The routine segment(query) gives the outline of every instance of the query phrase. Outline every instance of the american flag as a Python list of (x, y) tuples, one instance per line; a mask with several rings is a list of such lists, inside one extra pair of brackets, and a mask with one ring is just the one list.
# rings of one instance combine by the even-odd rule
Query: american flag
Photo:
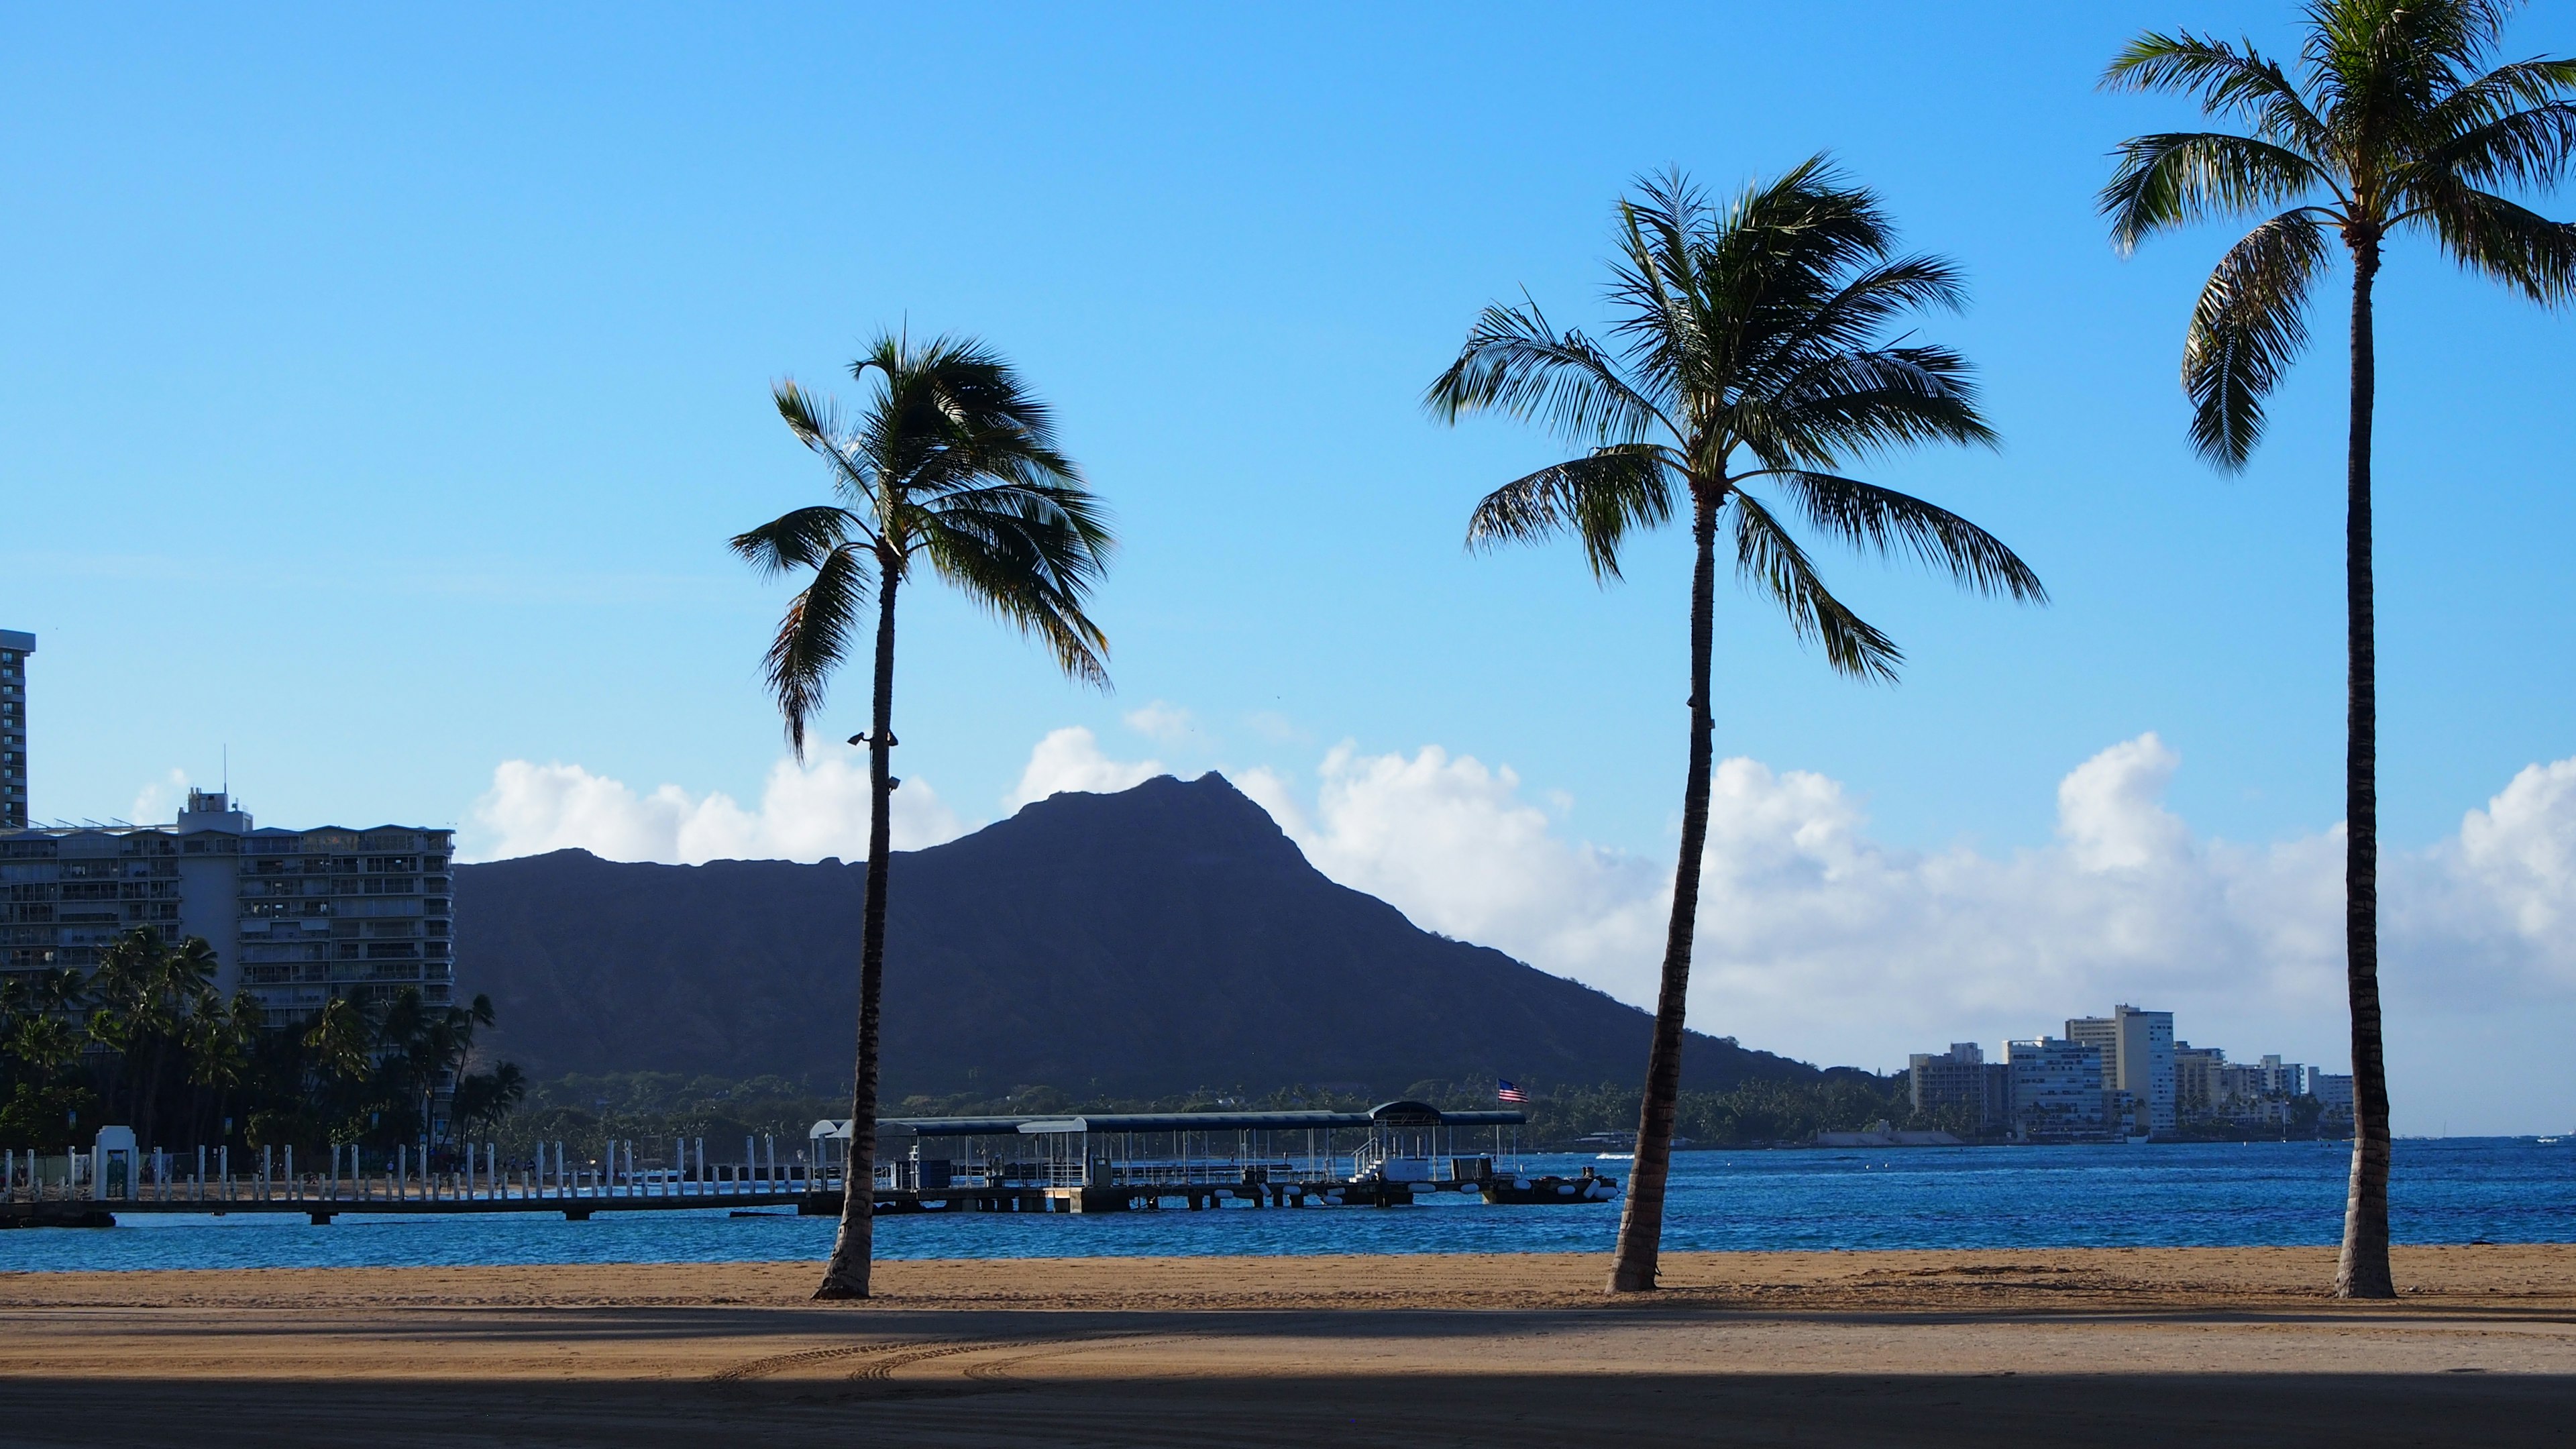
[(1498, 1080), (1497, 1100), (1507, 1103), (1525, 1103), (1527, 1099), (1526, 1093), (1508, 1080)]

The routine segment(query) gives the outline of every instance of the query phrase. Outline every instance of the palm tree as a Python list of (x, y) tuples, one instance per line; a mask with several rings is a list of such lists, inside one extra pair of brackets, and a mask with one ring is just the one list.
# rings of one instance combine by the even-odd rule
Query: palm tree
[(525, 1073), (517, 1064), (504, 1061), (490, 1072), (476, 1073), (459, 1077), (451, 1106), (451, 1117), (459, 1132), (470, 1135), (476, 1129), (495, 1125), (523, 1102), (527, 1093)]
[(1695, 546), (1690, 619), (1690, 744), (1678, 865), (1633, 1169), (1609, 1289), (1615, 1293), (1655, 1287), (1712, 770), (1711, 654), (1716, 540), (1722, 519), (1731, 531), (1738, 576), (1784, 609), (1796, 636), (1819, 643), (1833, 669), (1868, 680), (1893, 681), (1902, 651), (1832, 595), (1780, 516), (1747, 486), (1766, 479), (1820, 532), (1867, 551), (1908, 553), (1978, 590), (2044, 602), (2037, 576), (1993, 536), (1933, 504), (1841, 474), (1850, 461), (1925, 442), (1992, 443), (1962, 357), (1945, 347), (1887, 339), (1887, 327), (1910, 310), (1959, 306), (1963, 290), (1951, 264), (1929, 256), (1893, 257), (1894, 229), (1876, 197), (1843, 181), (1819, 156), (1717, 208), (1677, 172), (1641, 182), (1638, 196), (1622, 201), (1610, 299), (1618, 315), (1609, 345), (1552, 326), (1535, 305), (1487, 307), (1454, 364), (1428, 389), (1427, 406), (1446, 421), (1489, 408), (1544, 421), (1586, 452), (1498, 488), (1477, 506), (1467, 532), (1471, 549), (1573, 534), (1600, 583), (1620, 577), (1619, 553), (1631, 534), (1667, 523), (1686, 502)]
[(870, 748), (871, 816), (861, 944), (860, 999), (847, 1188), (840, 1227), (817, 1299), (864, 1297), (869, 1293), (881, 987), (890, 849), (891, 727), (897, 593), (917, 563), (1047, 646), (1068, 675), (1105, 686), (1106, 639), (1082, 609), (1114, 546), (1102, 509), (1055, 441), (1051, 415), (1000, 356), (972, 339), (941, 337), (915, 347), (905, 335), (883, 334), (851, 368), (853, 378), (877, 384), (865, 413), (846, 423), (833, 404), (784, 381), (774, 389), (775, 406), (797, 439), (826, 463), (838, 500), (793, 511), (731, 540), (734, 550), (767, 575), (810, 570), (811, 578), (791, 601), (766, 657), (766, 674), (798, 760), (831, 674), (848, 654), (872, 593), (876, 607), (871, 727), (850, 741)]
[(2371, 474), (2375, 368), (2372, 297), (2387, 238), (2405, 230), (2428, 236), (2459, 264), (2550, 305), (2576, 295), (2576, 227), (2533, 214), (2492, 188), (2546, 189), (2576, 156), (2576, 61), (2539, 58), (2486, 69), (2510, 6), (2497, 0), (2318, 0), (2307, 7), (2300, 80), (2254, 48), (2183, 33), (2140, 35), (2105, 70), (2106, 87), (2191, 93), (2207, 115), (2238, 121), (2253, 133), (2156, 133), (2127, 140), (2100, 203), (2124, 252), (2152, 234), (2220, 216), (2284, 209), (2262, 221), (2224, 256), (2202, 290), (2185, 338), (2182, 383), (2194, 407), (2190, 438), (2205, 460), (2240, 471), (2264, 429), (2264, 401), (2307, 340), (2306, 299), (2330, 263), (2329, 229), (2342, 241), (2353, 264), (2346, 535), (2348, 675), (2346, 931), (2356, 1135), (2336, 1293), (2346, 1297), (2391, 1298), (2387, 1206), (2390, 1136), (2378, 978), (2374, 601)]

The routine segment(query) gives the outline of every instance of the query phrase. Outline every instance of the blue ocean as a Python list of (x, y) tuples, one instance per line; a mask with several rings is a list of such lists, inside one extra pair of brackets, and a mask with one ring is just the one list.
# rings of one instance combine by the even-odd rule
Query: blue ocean
[[(2036, 1247), (2322, 1245), (2338, 1241), (2349, 1149), (2340, 1143), (2258, 1143), (2075, 1147), (1686, 1152), (1676, 1156), (1665, 1245), (1674, 1250), (1972, 1249)], [(559, 1213), (394, 1218), (350, 1215), (318, 1228), (299, 1215), (129, 1216), (117, 1228), (0, 1231), (0, 1271), (818, 1260), (829, 1248), (831, 1220), (697, 1210), (601, 1214), (590, 1222), (566, 1222)], [(1355, 1253), (1608, 1251), (1615, 1233), (1617, 1205), (1505, 1207), (1447, 1195), (1438, 1205), (1368, 1208), (1173, 1210), (1097, 1215), (929, 1214), (881, 1219), (877, 1250), (885, 1258), (933, 1258)], [(2576, 1139), (2410, 1139), (2395, 1144), (2392, 1232), (2401, 1245), (2576, 1241)], [(1625, 1178), (1626, 1162), (1556, 1155), (1528, 1160), (1535, 1171), (1574, 1172), (1588, 1166)]]

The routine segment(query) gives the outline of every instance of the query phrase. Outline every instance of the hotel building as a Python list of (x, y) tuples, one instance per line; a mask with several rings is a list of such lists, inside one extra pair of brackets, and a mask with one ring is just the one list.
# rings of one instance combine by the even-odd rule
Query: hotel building
[(272, 1026), (308, 1019), (336, 996), (382, 1001), (411, 986), (432, 1006), (450, 1003), (454, 976), (451, 831), (418, 827), (284, 829), (259, 827), (224, 794), (191, 790), (186, 808), (173, 825), (0, 829), (0, 972), (93, 968), (100, 949), (125, 930), (149, 923), (169, 938), (203, 937), (221, 961), (219, 990), (246, 989), (262, 1003)]
[(2110, 1017), (2070, 1019), (2065, 1023), (2066, 1039), (2095, 1047), (2100, 1052), (2105, 1089), (2126, 1099), (2113, 1108), (2114, 1116), (2136, 1116), (2135, 1126), (2153, 1134), (2170, 1134), (2177, 1126), (2177, 1087), (2173, 1018), (2170, 1012), (2146, 1011), (2120, 1003)]

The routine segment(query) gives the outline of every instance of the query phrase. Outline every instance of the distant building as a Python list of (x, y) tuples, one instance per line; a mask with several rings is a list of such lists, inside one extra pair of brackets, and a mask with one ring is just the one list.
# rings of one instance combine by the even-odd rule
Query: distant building
[(2013, 1118), (2012, 1088), (2009, 1064), (1984, 1062), (1978, 1043), (1951, 1043), (1946, 1054), (1911, 1054), (1908, 1073), (1911, 1104), (1915, 1113), (1929, 1113), (1951, 1108), (1962, 1109), (1966, 1123), (1978, 1134), (2007, 1130)]
[(2221, 1071), (2228, 1065), (2222, 1048), (2194, 1048), (2190, 1043), (2177, 1041), (2174, 1049), (2177, 1120), (2185, 1121), (2212, 1117), (2225, 1098), (2220, 1081)]
[(431, 1006), (451, 1003), (454, 972), (450, 831), (415, 827), (260, 829), (223, 794), (190, 790), (186, 809), (172, 826), (24, 829), (0, 833), (0, 972), (94, 967), (98, 952), (124, 930), (149, 923), (168, 937), (202, 936), (220, 958), (219, 989), (245, 988), (262, 1003), (271, 1025), (289, 1025), (314, 1015), (335, 996), (381, 1001), (414, 986)]
[(26, 829), (29, 823), (26, 658), (36, 650), (34, 634), (0, 629), (0, 832)]
[(2105, 1110), (2102, 1055), (2097, 1045), (2044, 1037), (2033, 1040), (2010, 1042), (2007, 1047), (2015, 1134), (2028, 1141), (2097, 1141), (2111, 1134)]
[(2127, 1098), (2115, 1108), (2115, 1115), (2141, 1114), (2140, 1125), (2152, 1133), (2171, 1133), (2178, 1123), (2172, 1013), (2146, 1011), (2121, 1003), (2110, 1017), (2067, 1020), (2066, 1039), (2095, 1047), (2102, 1056), (2105, 1090)]
[(2321, 1115), (2324, 1119), (2349, 1122), (2354, 1114), (2355, 1104), (2353, 1078), (2350, 1074), (2334, 1074), (2312, 1071), (2308, 1075), (2309, 1094), (2317, 1100), (2322, 1110)]
[(2262, 1090), (2265, 1095), (2287, 1099), (2306, 1095), (2305, 1070), (2299, 1063), (2284, 1063), (2278, 1055), (2268, 1054), (2261, 1058), (2255, 1070), (2259, 1075)]

